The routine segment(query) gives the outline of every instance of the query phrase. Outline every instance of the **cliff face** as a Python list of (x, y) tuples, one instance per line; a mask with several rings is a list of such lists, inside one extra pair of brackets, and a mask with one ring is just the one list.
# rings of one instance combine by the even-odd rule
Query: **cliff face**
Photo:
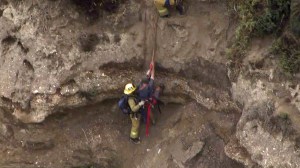
[[(0, 0), (0, 74), (1, 138), (3, 155), (0, 160), (0, 166), (15, 166), (74, 167), (78, 166), (111, 167), (248, 167), (299, 167), (298, 149), (299, 113), (300, 106), (299, 87), (297, 74), (288, 80), (278, 65), (278, 59), (270, 51), (274, 37), (257, 38), (253, 39), (240, 65), (241, 69), (235, 79), (230, 78), (234, 72), (230, 68), (225, 52), (227, 46), (233, 39), (236, 24), (230, 14), (226, 1), (214, 1), (196, 0), (187, 4), (188, 9), (186, 15), (180, 16), (174, 8), (170, 10), (171, 18), (159, 18), (152, 2), (136, 1), (120, 1), (114, 3), (99, 1), (54, 0), (42, 1), (30, 1)], [(162, 99), (166, 104), (156, 127), (152, 128), (155, 133), (149, 140), (144, 137), (143, 145), (136, 147), (129, 143), (126, 139), (130, 125), (124, 116), (120, 116), (114, 100), (120, 97), (125, 84), (132, 81), (136, 83), (143, 77), (154, 49), (157, 45), (156, 55), (157, 69), (156, 82), (165, 84), (166, 88)], [(298, 1), (292, 1), (290, 21), (299, 16)], [(298, 23), (289, 21), (286, 31), (297, 35), (298, 29), (294, 25)], [(40, 151), (47, 152), (47, 156), (41, 156)], [(128, 155), (129, 151), (139, 156)], [(43, 123), (32, 125), (23, 123)]]
[[(139, 71), (144, 70), (143, 65), (151, 59), (154, 37), (154, 26), (157, 16), (151, 4), (143, 4), (130, 1), (123, 3), (118, 9), (118, 13), (111, 13), (101, 10), (97, 18), (92, 17), (81, 7), (70, 1), (50, 1), (42, 2), (38, 1), (28, 2), (11, 1), (2, 3), (1, 32), (1, 85), (2, 105), (13, 107), (15, 116), (25, 122), (42, 122), (46, 116), (60, 109), (85, 105), (89, 100), (83, 95), (91, 95), (94, 102), (99, 102), (112, 96), (117, 98), (119, 93), (113, 94), (122, 89), (125, 83), (137, 75), (131, 75), (119, 74), (120, 70), (128, 71), (132, 70)], [(175, 73), (182, 72), (185, 76), (202, 79), (207, 77), (207, 82), (221, 86), (209, 75), (208, 68), (216, 72), (218, 78), (225, 82), (225, 88), (229, 85), (229, 79), (217, 72), (225, 73), (225, 66), (221, 63), (226, 60), (220, 55), (224, 49), (228, 22), (228, 18), (220, 12), (214, 12), (210, 15), (210, 8), (206, 8), (198, 2), (203, 12), (196, 12), (196, 8), (190, 9), (194, 16), (173, 18), (166, 20), (159, 19), (158, 23), (157, 40), (158, 49), (157, 54), (157, 61), (160, 67)], [(112, 70), (116, 72), (107, 77), (106, 72)], [(222, 11), (226, 7), (218, 6), (216, 11)], [(199, 69), (193, 67), (201, 68), (201, 74), (193, 73)], [(141, 7), (146, 5), (150, 8)]]
[[(236, 128), (236, 135), (225, 148), (226, 153), (232, 158), (238, 160), (248, 166), (253, 166), (258, 165), (262, 167), (299, 167), (299, 147), (299, 106), (299, 70), (297, 61), (300, 57), (296, 55), (299, 50), (299, 41), (297, 39), (298, 35), (294, 25), (299, 23), (294, 18), (299, 16), (299, 1), (291, 1), (291, 13), (290, 18), (281, 35), (277, 41), (273, 37), (257, 38), (253, 39), (243, 61), (243, 68), (236, 81), (232, 83), (232, 87), (233, 99), (240, 103), (243, 107), (243, 111)], [(293, 74), (288, 75), (282, 70), (293, 72)], [(276, 48), (279, 42), (280, 49)]]
[[(2, 55), (1, 60), (1, 96), (11, 102), (10, 106), (14, 106), (16, 116), (25, 122), (41, 122), (49, 114), (58, 110), (60, 106), (64, 107), (80, 105), (86, 102), (85, 98), (79, 96), (79, 93), (86, 92), (96, 92), (101, 90), (100, 84), (107, 80), (107, 76), (101, 74), (96, 77), (98, 81), (86, 81), (88, 77), (86, 74), (93, 75), (93, 71), (99, 71), (100, 67), (111, 62), (119, 63), (128, 61), (134, 58), (137, 63), (141, 62), (142, 56), (142, 48), (136, 45), (141, 38), (142, 34), (134, 30), (134, 27), (130, 22), (130, 29), (125, 33), (121, 30), (114, 34), (114, 27), (121, 25), (122, 29), (129, 28), (116, 18), (111, 15), (106, 15), (96, 23), (89, 20), (91, 18), (82, 11), (80, 7), (68, 1), (48, 1), (44, 2), (36, 1), (31, 2), (15, 1), (2, 5), (3, 11), (1, 19), (2, 27), (1, 36), (2, 42), (1, 49)], [(133, 16), (133, 13), (138, 13), (138, 3), (137, 7), (122, 15), (131, 15), (132, 22), (138, 22), (138, 16)], [(116, 86), (111, 85), (101, 88), (107, 91), (116, 90)], [(130, 36), (131, 32), (138, 33)], [(124, 9), (119, 9), (125, 11), (125, 6)]]

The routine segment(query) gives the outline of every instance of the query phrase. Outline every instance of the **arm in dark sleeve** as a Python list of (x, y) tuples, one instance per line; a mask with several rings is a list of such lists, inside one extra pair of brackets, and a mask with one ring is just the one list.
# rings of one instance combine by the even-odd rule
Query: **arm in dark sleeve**
[(140, 108), (141, 106), (135, 103), (135, 102), (134, 98), (129, 97), (128, 102), (128, 103), (130, 107), (133, 112), (137, 112)]
[(148, 88), (149, 86), (149, 90), (152, 92), (154, 88), (154, 80), (151, 78), (150, 77)]

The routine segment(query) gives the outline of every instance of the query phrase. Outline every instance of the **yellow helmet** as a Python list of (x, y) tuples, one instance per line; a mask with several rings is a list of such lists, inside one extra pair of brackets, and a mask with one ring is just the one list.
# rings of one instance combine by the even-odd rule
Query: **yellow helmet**
[(136, 87), (131, 83), (127, 83), (129, 84), (126, 84), (124, 91), (125, 94), (129, 94), (133, 93), (136, 89)]

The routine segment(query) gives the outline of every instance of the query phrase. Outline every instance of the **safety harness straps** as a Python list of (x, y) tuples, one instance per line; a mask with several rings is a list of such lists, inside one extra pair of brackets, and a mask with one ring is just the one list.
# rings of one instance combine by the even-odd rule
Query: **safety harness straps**
[(146, 125), (146, 136), (149, 136), (150, 118), (152, 117), (150, 117), (151, 113), (151, 108), (156, 105), (158, 104), (156, 99), (153, 97), (152, 97), (146, 105), (147, 109)]

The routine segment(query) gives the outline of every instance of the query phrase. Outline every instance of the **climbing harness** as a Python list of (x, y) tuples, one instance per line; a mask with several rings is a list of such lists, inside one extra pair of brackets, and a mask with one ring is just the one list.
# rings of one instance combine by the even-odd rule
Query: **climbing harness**
[(146, 125), (146, 135), (148, 138), (149, 134), (150, 120), (151, 108), (154, 107), (155, 103), (156, 105), (156, 100), (152, 98), (151, 100), (147, 100), (146, 103), (147, 110)]

